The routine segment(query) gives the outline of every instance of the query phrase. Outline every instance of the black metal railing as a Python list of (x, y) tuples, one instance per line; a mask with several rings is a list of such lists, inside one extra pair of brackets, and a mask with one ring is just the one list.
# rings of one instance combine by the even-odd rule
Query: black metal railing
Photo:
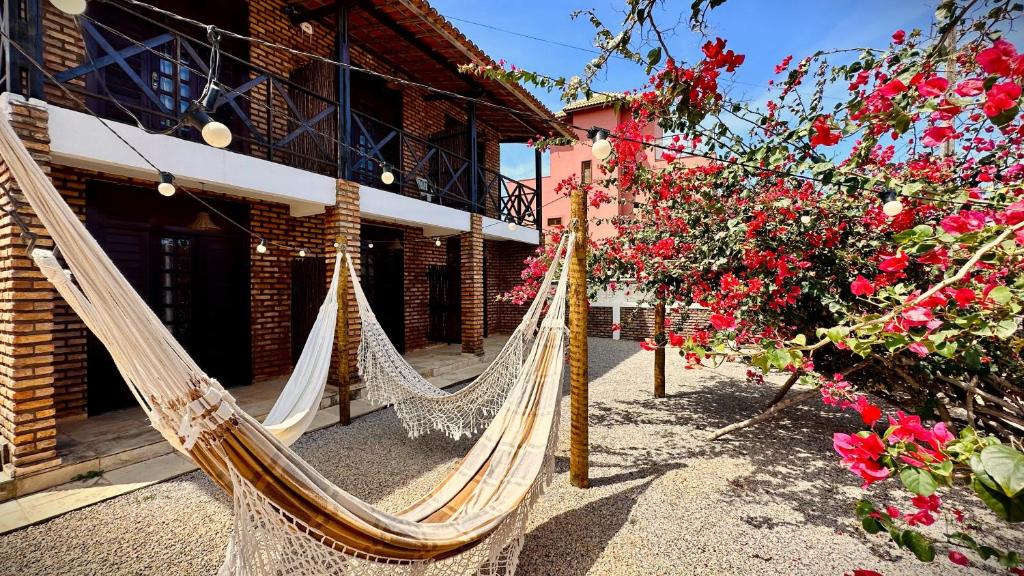
[[(324, 94), (324, 75), (320, 74), (317, 91), (290, 79), (283, 78), (224, 51), (221, 55), (221, 66), (217, 81), (222, 90), (211, 116), (229, 126), (233, 135), (231, 150), (331, 176), (344, 176), (362, 183), (431, 202), (528, 226), (537, 227), (538, 196), (535, 189), (483, 166), (474, 166), (468, 155), (456, 153), (426, 137), (417, 135), (354, 110), (349, 113), (351, 127), (338, 144), (338, 126), (345, 123), (344, 105)], [(57, 81), (86, 101), (87, 106), (105, 118), (138, 123), (150, 131), (164, 131), (179, 137), (201, 142), (199, 130), (178, 122), (209, 80), (209, 43), (167, 28), (148, 38), (131, 38), (118, 29), (84, 17), (81, 21), (89, 56), (84, 63), (53, 74)], [(392, 184), (383, 184), (381, 163), (396, 177)], [(300, 81), (309, 74), (292, 75)], [(328, 86), (337, 80), (329, 77)]]

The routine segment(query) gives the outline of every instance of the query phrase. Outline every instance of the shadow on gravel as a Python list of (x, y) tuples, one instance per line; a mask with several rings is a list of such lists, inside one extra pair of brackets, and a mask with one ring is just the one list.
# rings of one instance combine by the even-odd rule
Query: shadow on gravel
[(518, 574), (525, 575), (544, 575), (573, 576), (587, 574), (611, 540), (626, 524), (637, 501), (664, 471), (650, 474), (641, 473), (641, 477), (648, 477), (643, 482), (610, 495), (557, 515), (529, 531), (526, 535)]

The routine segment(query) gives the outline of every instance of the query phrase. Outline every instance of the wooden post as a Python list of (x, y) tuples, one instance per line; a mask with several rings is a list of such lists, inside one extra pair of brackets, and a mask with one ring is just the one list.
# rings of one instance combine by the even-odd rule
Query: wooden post
[(337, 298), (338, 302), (336, 332), (336, 345), (339, 356), (338, 368), (339, 396), (339, 425), (346, 426), (351, 423), (350, 398), (350, 375), (348, 341), (348, 282), (349, 276), (346, 259), (347, 245), (347, 236), (339, 235), (336, 240), (338, 250), (343, 255), (339, 264), (342, 269), (338, 271), (339, 277)]
[(654, 338), (657, 346), (654, 353), (654, 398), (664, 398), (666, 395), (665, 384), (665, 348), (666, 340), (664, 326), (665, 328), (665, 319), (666, 307), (664, 301), (660, 301), (655, 305), (654, 312)]
[(569, 276), (570, 374), (571, 436), (570, 459), (570, 482), (578, 488), (589, 488), (588, 389), (588, 354), (587, 331), (588, 302), (587, 291), (587, 258), (588, 242), (586, 197), (582, 187), (574, 187), (570, 199), (571, 211), (570, 218), (576, 234)]

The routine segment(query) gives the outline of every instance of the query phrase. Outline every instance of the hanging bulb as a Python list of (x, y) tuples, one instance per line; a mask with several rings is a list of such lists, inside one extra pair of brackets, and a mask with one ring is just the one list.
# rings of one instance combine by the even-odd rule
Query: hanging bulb
[(518, 227), (516, 223), (514, 222), (509, 222), (508, 225), (508, 229), (511, 231), (515, 231)]
[(890, 189), (884, 189), (879, 193), (879, 197), (883, 204), (882, 211), (888, 216), (893, 217), (901, 213), (903, 209), (903, 205), (894, 191)]
[(306, 255), (306, 253), (304, 249), (300, 249), (298, 253), (299, 257), (305, 257)]
[(373, 247), (374, 249), (374, 245), (372, 241), (371, 240), (368, 244), (368, 248), (372, 249)]
[(441, 246), (441, 242), (440, 238), (436, 238), (434, 244), (436, 247), (440, 247)]
[(590, 130), (588, 134), (593, 142), (592, 147), (592, 153), (595, 158), (599, 160), (605, 160), (612, 154), (612, 147), (608, 138), (609, 134), (607, 130), (595, 127)]
[(803, 215), (805, 216), (801, 216), (801, 222), (806, 225), (811, 223), (811, 217), (807, 215)]
[(160, 172), (160, 182), (157, 187), (158, 192), (165, 197), (169, 197), (174, 195), (176, 191), (176, 187), (173, 183), (174, 179), (172, 174), (168, 172)]
[(256, 248), (256, 251), (261, 254), (263, 254), (267, 252), (267, 247), (265, 244), (265, 240), (261, 239), (259, 244)]
[(200, 130), (203, 140), (209, 145), (218, 148), (224, 148), (231, 144), (232, 136), (230, 129), (225, 125), (212, 119), (207, 111), (201, 104), (194, 103), (187, 113), (188, 121), (191, 125)]
[(382, 165), (382, 169), (381, 180), (383, 184), (387, 185), (391, 185), (395, 181), (395, 177), (387, 165)]
[(87, 0), (50, 0), (51, 4), (60, 11), (70, 15), (80, 15), (85, 12), (87, 5)]

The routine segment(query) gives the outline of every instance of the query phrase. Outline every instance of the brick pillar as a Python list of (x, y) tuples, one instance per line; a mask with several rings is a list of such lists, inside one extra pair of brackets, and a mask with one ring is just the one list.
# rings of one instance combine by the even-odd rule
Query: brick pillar
[[(56, 424), (54, 400), (54, 353), (53, 334), (55, 292), (26, 254), (20, 230), (8, 215), (0, 216), (0, 397), (0, 429), (4, 441), (11, 445), (11, 461), (6, 470), (13, 477), (60, 464), (56, 449)], [(51, 160), (48, 133), (48, 115), (45, 107), (4, 94), (5, 102), (0, 106), (36, 160), (48, 172)], [(52, 245), (7, 168), (0, 161), (0, 179), (18, 200), (21, 217), (40, 237), (40, 245), (46, 247)], [(1, 201), (8, 204), (11, 200), (5, 196)]]
[(462, 352), (480, 355), (484, 354), (484, 272), (483, 268), (484, 246), (482, 228), (482, 216), (478, 214), (471, 214), (471, 230), (461, 235), (461, 327)]
[[(337, 235), (341, 234), (348, 237), (348, 251), (358, 274), (361, 264), (361, 247), (360, 228), (361, 224), (359, 204), (359, 183), (339, 179), (337, 183), (336, 205), (328, 210), (325, 231), (325, 244), (327, 248), (327, 264), (328, 282), (333, 271), (334, 255), (333, 244)], [(349, 329), (348, 334), (348, 369), (352, 382), (355, 382), (358, 374), (357, 357), (361, 331), (358, 310), (351, 283), (349, 283), (346, 298), (348, 306)], [(338, 373), (339, 352), (336, 348), (333, 356), (330, 382), (338, 384)], [(341, 273), (348, 273), (344, 269)]]

